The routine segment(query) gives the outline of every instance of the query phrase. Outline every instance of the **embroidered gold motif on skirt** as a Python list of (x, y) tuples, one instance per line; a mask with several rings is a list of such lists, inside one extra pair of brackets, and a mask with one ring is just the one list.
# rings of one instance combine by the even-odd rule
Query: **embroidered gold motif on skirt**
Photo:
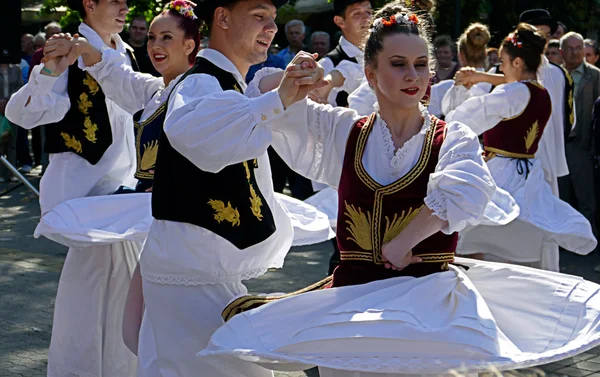
[(63, 138), (67, 147), (72, 149), (76, 152), (78, 153), (82, 153), (82, 146), (81, 142), (77, 140), (74, 136), (71, 136), (63, 132), (60, 134)]
[(155, 167), (157, 157), (158, 147), (158, 140), (154, 140), (149, 142), (144, 145), (144, 151), (141, 159), (140, 166), (141, 170), (147, 171)]
[(223, 221), (227, 221), (231, 223), (232, 226), (240, 226), (240, 215), (238, 209), (232, 207), (230, 202), (228, 202), (226, 207), (223, 201), (209, 199), (208, 203), (212, 208), (215, 211), (214, 218), (219, 224)]
[(96, 143), (97, 142), (96, 131), (98, 130), (98, 126), (94, 123), (93, 123), (89, 117), (86, 117), (84, 121), (84, 132), (86, 139), (92, 143)]
[(346, 239), (356, 243), (361, 249), (369, 251), (373, 249), (371, 234), (372, 217), (370, 212), (363, 213), (361, 208), (356, 209), (353, 205), (349, 205), (345, 200), (346, 211), (344, 215), (349, 218), (344, 222), (348, 225), (347, 229), (351, 236)]
[(99, 89), (100, 89), (98, 84), (89, 73), (86, 72), (86, 76), (83, 81), (83, 84), (88, 87), (90, 94), (94, 95), (98, 93)]
[(528, 136), (524, 137), (527, 153), (530, 149), (537, 138), (539, 134), (539, 126), (538, 121), (535, 121), (528, 131), (527, 130), (527, 135)]
[(86, 115), (88, 115), (89, 109), (93, 106), (91, 101), (90, 101), (88, 96), (87, 93), (82, 93), (79, 98), (78, 103), (78, 107), (79, 111)]

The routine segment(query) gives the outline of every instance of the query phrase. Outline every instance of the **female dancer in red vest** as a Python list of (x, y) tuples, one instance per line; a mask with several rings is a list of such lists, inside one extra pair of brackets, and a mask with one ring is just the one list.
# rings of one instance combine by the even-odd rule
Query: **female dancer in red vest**
[[(597, 326), (600, 300), (595, 299), (600, 286), (580, 279), (519, 266), (462, 260), (469, 270), (452, 265), (457, 238), (455, 232), (481, 221), (515, 219), (510, 205), (503, 209), (498, 201), (496, 186), (484, 162), (476, 134), (460, 122), (445, 123), (429, 115), (419, 103), (425, 93), (430, 75), (430, 45), (422, 20), (398, 1), (386, 5), (376, 16), (365, 47), (365, 73), (379, 101), (378, 111), (366, 119), (351, 110), (317, 104), (303, 98), (302, 88), (285, 77), (278, 90), (285, 108), (284, 117), (273, 123), (273, 146), (292, 168), (305, 175), (339, 189), (339, 214), (337, 232), (342, 261), (333, 276), (333, 287), (272, 301), (261, 308), (237, 314), (215, 333), (200, 357), (236, 357), (274, 369), (304, 369), (317, 364), (321, 376), (386, 376), (402, 374), (446, 374), (453, 369), (461, 373), (479, 372), (493, 366), (501, 370), (559, 360), (600, 343)], [(243, 300), (246, 308), (254, 303), (243, 298), (234, 301), (229, 308)]]
[(489, 168), (498, 187), (507, 191), (514, 197), (520, 208), (520, 214), (517, 220), (501, 227), (479, 226), (462, 231), (458, 250), (460, 254), (484, 253), (487, 259), (523, 263), (559, 272), (558, 249), (546, 246), (554, 244), (582, 255), (590, 253), (597, 245), (589, 223), (584, 217), (566, 203), (552, 195), (551, 188), (545, 180), (541, 162), (535, 158), (539, 143), (552, 111), (552, 104), (548, 92), (536, 79), (546, 41), (532, 25), (520, 24), (517, 29), (504, 40), (501, 47), (502, 69), (507, 83), (497, 87), (489, 94), (469, 99), (447, 116), (447, 121), (458, 121), (467, 125), (478, 134), (483, 134), (485, 152)]

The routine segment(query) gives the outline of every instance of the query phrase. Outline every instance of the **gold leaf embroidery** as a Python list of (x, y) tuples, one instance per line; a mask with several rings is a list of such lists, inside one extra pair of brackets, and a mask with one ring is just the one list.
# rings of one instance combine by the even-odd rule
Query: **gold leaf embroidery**
[(87, 140), (95, 144), (97, 140), (96, 133), (98, 129), (97, 125), (91, 121), (90, 117), (86, 117), (84, 121), (84, 133)]
[(242, 93), (240, 89), (237, 84), (234, 84), (234, 90), (240, 93)]
[(406, 211), (402, 211), (401, 215), (398, 217), (396, 213), (391, 221), (387, 216), (385, 217), (386, 223), (386, 228), (384, 234), (383, 242), (384, 244), (389, 242), (399, 235), (414, 218), (421, 210), (424, 207), (422, 206), (414, 210), (410, 208)]
[(243, 165), (246, 171), (246, 177), (248, 181), (250, 180), (251, 176), (248, 163), (249, 162), (245, 161), (244, 160)]
[(254, 216), (260, 221), (262, 221), (263, 217), (263, 216), (261, 212), (262, 202), (261, 198), (257, 195), (255, 190), (252, 184), (250, 184), (250, 191), (251, 197), (249, 198), (250, 200), (251, 206), (251, 210)]
[(240, 226), (240, 217), (239, 213), (237, 209), (232, 207), (230, 202), (228, 202), (226, 207), (223, 201), (209, 199), (208, 203), (216, 213), (214, 215), (214, 219), (220, 224), (223, 220), (230, 222), (234, 226)]
[(353, 205), (349, 205), (345, 201), (346, 211), (344, 215), (350, 219), (345, 221), (349, 226), (346, 228), (352, 237), (346, 238), (354, 242), (364, 250), (371, 250), (373, 249), (371, 237), (371, 221), (372, 221), (370, 212), (363, 213), (361, 208), (356, 209)]
[(86, 72), (86, 76), (83, 81), (83, 84), (89, 88), (90, 94), (94, 95), (98, 93), (99, 89), (99, 85), (98, 84), (89, 73)]
[(535, 121), (528, 131), (527, 130), (527, 135), (528, 136), (524, 137), (527, 153), (530, 149), (537, 138), (539, 134), (539, 126), (538, 121)]
[(78, 103), (78, 107), (79, 111), (86, 115), (88, 115), (89, 108), (93, 106), (91, 102), (88, 97), (87, 93), (82, 93), (79, 98)]
[(74, 149), (74, 151), (78, 153), (82, 153), (82, 147), (81, 142), (80, 142), (73, 136), (71, 136), (63, 132), (61, 132), (61, 136), (62, 136), (65, 142), (65, 145), (69, 148)]
[(144, 151), (142, 156), (140, 165), (142, 170), (146, 171), (151, 169), (155, 167), (157, 157), (158, 147), (158, 140), (154, 140), (144, 145)]

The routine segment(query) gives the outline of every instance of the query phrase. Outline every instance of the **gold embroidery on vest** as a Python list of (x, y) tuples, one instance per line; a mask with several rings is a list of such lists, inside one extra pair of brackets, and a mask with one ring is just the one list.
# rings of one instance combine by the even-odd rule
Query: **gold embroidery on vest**
[(349, 205), (345, 200), (346, 212), (343, 214), (349, 218), (345, 222), (350, 226), (346, 227), (351, 236), (346, 239), (354, 242), (364, 250), (373, 250), (371, 239), (371, 224), (372, 220), (370, 211), (363, 213), (361, 208), (356, 209), (353, 205)]
[[(250, 207), (253, 214), (260, 222), (264, 218), (261, 212), (262, 202), (261, 198), (258, 196), (251, 181), (250, 182), (251, 177), (249, 165), (247, 161), (243, 161), (243, 165), (246, 171), (246, 177), (248, 181), (250, 192), (251, 197), (249, 198), (251, 205)], [(257, 164), (256, 159), (252, 162), (256, 165)]]
[(383, 243), (385, 244), (391, 241), (395, 238), (402, 232), (421, 210), (424, 207), (422, 206), (414, 210), (410, 208), (406, 211), (402, 211), (401, 215), (398, 218), (398, 214), (394, 214), (392, 221), (385, 215), (386, 224), (386, 228), (384, 234)]
[(237, 84), (234, 84), (234, 90), (240, 93), (242, 93), (240, 89)]
[(234, 226), (240, 226), (240, 218), (239, 211), (235, 208), (232, 207), (230, 202), (228, 202), (226, 207), (223, 201), (209, 199), (208, 203), (216, 213), (214, 215), (214, 219), (220, 224), (223, 220), (230, 222)]
[(96, 134), (97, 129), (98, 131), (98, 126), (94, 123), (93, 123), (89, 117), (86, 117), (84, 121), (84, 132), (86, 139), (92, 143), (96, 143), (97, 139)]
[(158, 147), (158, 140), (154, 140), (149, 142), (144, 145), (144, 152), (142, 156), (140, 165), (142, 170), (146, 171), (152, 169), (155, 165), (157, 157)]
[(71, 136), (63, 132), (60, 134), (63, 138), (67, 147), (72, 149), (76, 152), (78, 153), (82, 153), (82, 147), (81, 142), (77, 140), (74, 136)]
[(86, 115), (88, 115), (88, 113), (89, 109), (93, 106), (87, 94), (88, 93), (82, 93), (79, 98), (78, 103), (78, 107), (79, 111)]
[(533, 145), (539, 134), (539, 126), (538, 121), (535, 121), (528, 131), (527, 130), (527, 135), (528, 136), (524, 137), (527, 153), (530, 149)]
[(99, 89), (99, 85), (98, 84), (89, 73), (86, 72), (86, 76), (83, 81), (83, 84), (88, 87), (90, 94), (94, 95), (98, 93)]

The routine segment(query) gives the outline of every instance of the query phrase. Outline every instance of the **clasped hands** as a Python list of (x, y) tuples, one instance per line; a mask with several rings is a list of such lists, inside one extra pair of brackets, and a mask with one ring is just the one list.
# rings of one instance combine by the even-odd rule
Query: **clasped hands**
[(78, 34), (72, 36), (68, 33), (60, 33), (51, 37), (46, 43), (44, 50), (44, 56), (42, 60), (45, 69), (42, 72), (52, 76), (58, 76), (64, 72), (68, 67), (74, 63), (83, 52), (81, 48), (82, 42), (86, 39), (80, 38)]
[(287, 67), (278, 88), (278, 92), (284, 108), (286, 108), (308, 96), (310, 92), (316, 90), (329, 84), (329, 83), (324, 77), (324, 72), (323, 68), (317, 61), (318, 54), (312, 54), (302, 51), (298, 53)]

